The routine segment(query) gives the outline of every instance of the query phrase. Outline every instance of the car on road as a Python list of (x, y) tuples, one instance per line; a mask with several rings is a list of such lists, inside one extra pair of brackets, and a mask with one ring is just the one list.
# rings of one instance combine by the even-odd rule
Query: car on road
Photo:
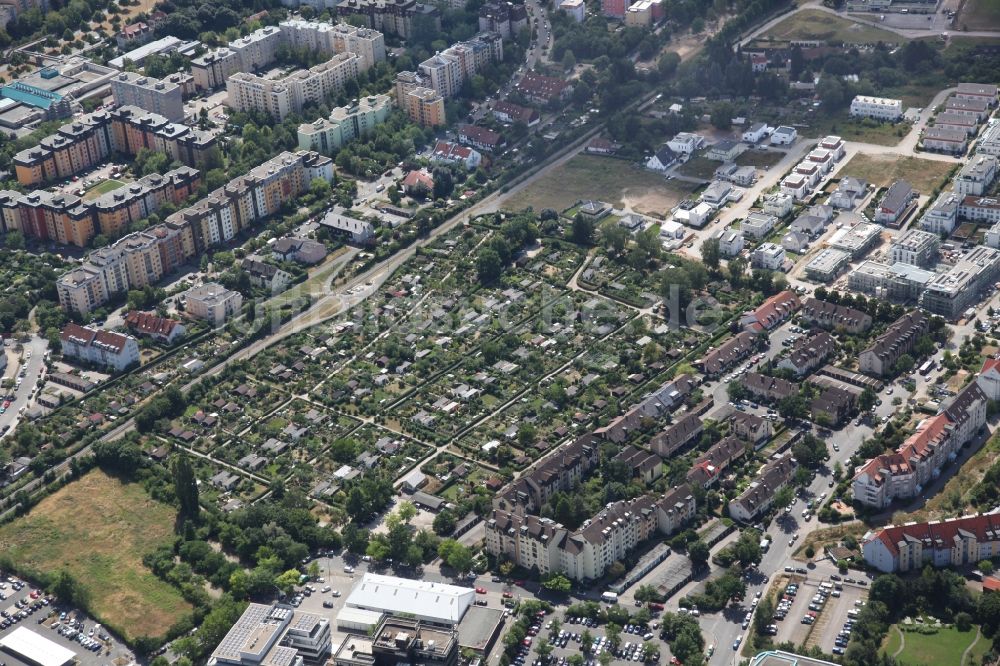
[(732, 647), (734, 651), (738, 650), (744, 636), (740, 635), (734, 640)]
[(481, 587), (476, 587), (474, 591), (478, 594), (486, 594), (487, 592), (485, 588)]

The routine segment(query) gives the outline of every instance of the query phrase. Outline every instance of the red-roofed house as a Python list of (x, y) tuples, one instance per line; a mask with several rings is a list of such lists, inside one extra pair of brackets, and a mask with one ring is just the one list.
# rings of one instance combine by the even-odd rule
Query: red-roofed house
[(498, 121), (506, 123), (523, 122), (526, 126), (531, 127), (539, 123), (540, 117), (538, 111), (532, 108), (522, 106), (506, 101), (502, 100), (495, 103), (492, 112), (494, 116)]
[(768, 65), (768, 60), (766, 56), (762, 54), (751, 54), (750, 59), (753, 72), (762, 72), (766, 70)]
[(572, 91), (569, 83), (564, 80), (528, 72), (522, 78), (517, 85), (517, 90), (527, 99), (537, 104), (547, 104), (554, 101), (562, 101)]
[(746, 330), (756, 333), (771, 330), (785, 321), (801, 307), (801, 303), (797, 295), (792, 290), (785, 290), (769, 298), (753, 311), (745, 313), (740, 320), (740, 325)]
[(469, 147), (446, 141), (438, 141), (435, 145), (431, 160), (437, 162), (451, 164), (461, 164), (471, 171), (476, 168), (482, 163), (482, 155), (477, 151)]
[(70, 323), (61, 331), (62, 356), (77, 359), (100, 366), (109, 367), (119, 371), (139, 362), (139, 349), (136, 339), (130, 336), (85, 327)]
[(1000, 359), (994, 358), (987, 358), (984, 363), (976, 381), (988, 399), (993, 400), (1000, 400)]
[(459, 126), (458, 135), (459, 142), (489, 152), (493, 152), (502, 147), (505, 142), (501, 134), (487, 128), (474, 125), (467, 124)]
[(402, 182), (405, 192), (409, 194), (421, 193), (420, 190), (426, 190), (422, 194), (430, 195), (433, 191), (434, 183), (433, 177), (425, 171), (421, 170), (413, 170), (408, 173)]
[(1000, 550), (1000, 514), (969, 516), (948, 520), (891, 526), (867, 534), (863, 540), (862, 551), (868, 564), (884, 572), (903, 572), (922, 569), (926, 563), (936, 567), (969, 565), (994, 557)]
[(146, 336), (168, 345), (183, 337), (186, 333), (186, 329), (179, 321), (159, 316), (152, 312), (130, 311), (125, 318), (125, 325), (136, 335)]
[(995, 592), (1000, 591), (1000, 579), (994, 576), (984, 576), (982, 583), (982, 588), (984, 592)]

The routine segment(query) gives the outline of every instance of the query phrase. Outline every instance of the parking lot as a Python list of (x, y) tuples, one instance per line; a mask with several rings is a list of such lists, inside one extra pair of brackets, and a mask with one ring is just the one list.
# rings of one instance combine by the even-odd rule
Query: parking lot
[[(49, 640), (74, 652), (81, 666), (104, 666), (110, 663), (134, 663), (135, 657), (127, 647), (108, 634), (100, 625), (77, 610), (64, 606), (51, 597), (14, 577), (2, 577), (0, 584), (0, 594), (4, 597), (0, 602), (0, 636), (4, 636), (22, 625)], [(32, 666), (26, 662), (8, 653), (4, 653), (2, 661), (9, 666)]]
[(804, 643), (809, 647), (818, 646), (828, 654), (838, 645), (838, 636), (844, 631), (852, 610), (859, 609), (859, 603), (867, 598), (867, 589), (847, 582), (813, 574), (786, 573), (776, 578), (774, 586), (776, 612), (775, 623), (777, 632), (774, 638), (777, 643), (788, 641), (798, 645)]

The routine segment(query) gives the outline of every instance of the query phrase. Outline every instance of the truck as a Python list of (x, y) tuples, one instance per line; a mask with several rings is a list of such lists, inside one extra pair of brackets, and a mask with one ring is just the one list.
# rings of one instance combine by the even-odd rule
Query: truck
[(766, 553), (769, 549), (770, 545), (770, 540), (765, 537), (761, 539), (759, 546), (762, 553)]
[(613, 592), (606, 591), (602, 593), (602, 601), (606, 602), (610, 604), (614, 604), (618, 602), (618, 594)]

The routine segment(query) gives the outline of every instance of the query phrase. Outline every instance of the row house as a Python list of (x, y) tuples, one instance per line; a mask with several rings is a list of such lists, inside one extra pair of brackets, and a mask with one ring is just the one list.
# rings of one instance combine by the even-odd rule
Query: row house
[(773, 432), (771, 422), (754, 414), (737, 410), (728, 417), (730, 431), (736, 436), (753, 444), (755, 448), (760, 448), (769, 440)]
[(139, 363), (139, 350), (137, 340), (130, 336), (108, 331), (104, 331), (71, 323), (61, 331), (62, 355), (67, 358), (72, 358), (101, 367), (107, 367), (119, 372)]
[(955, 458), (963, 445), (975, 437), (986, 421), (987, 397), (977, 382), (972, 382), (963, 389), (942, 412), (921, 422), (914, 433), (894, 453), (880, 455), (868, 461), (857, 469), (852, 482), (853, 494), (856, 501), (877, 509), (887, 508), (896, 498), (907, 499), (919, 496), (926, 484), (937, 476), (944, 465)]
[(762, 469), (746, 490), (728, 504), (730, 518), (748, 524), (754, 522), (768, 511), (773, 504), (775, 495), (792, 481), (797, 464), (789, 451), (784, 454), (768, 462)]
[(626, 465), (631, 471), (633, 477), (647, 484), (651, 483), (663, 474), (663, 460), (656, 455), (633, 445), (629, 445), (620, 451), (612, 460)]
[(699, 368), (707, 377), (715, 377), (725, 372), (739, 362), (751, 355), (757, 348), (757, 339), (755, 334), (748, 331), (743, 331), (721, 345), (716, 349), (707, 352), (705, 356), (695, 362), (695, 366)]
[(851, 334), (858, 334), (866, 331), (872, 327), (872, 319), (870, 315), (854, 308), (809, 297), (804, 302), (798, 314), (801, 321), (830, 330), (842, 330)]
[(888, 374), (901, 356), (910, 352), (920, 337), (927, 333), (929, 326), (928, 316), (918, 309), (904, 315), (891, 324), (885, 332), (878, 336), (870, 346), (861, 352), (859, 359), (859, 369), (863, 373), (875, 376), (882, 376)]
[(788, 355), (781, 359), (777, 364), (779, 368), (789, 369), (799, 377), (805, 376), (824, 363), (836, 350), (836, 340), (829, 334), (823, 330), (808, 337), (799, 339), (792, 347)]
[(127, 313), (124, 320), (126, 326), (133, 334), (151, 339), (169, 346), (186, 335), (186, 329), (180, 321), (165, 317), (160, 317), (154, 312), (147, 312), (132, 310)]
[(570, 443), (564, 445), (548, 456), (511, 484), (501, 493), (495, 497), (493, 503), (495, 508), (516, 513), (537, 513), (553, 494), (560, 491), (568, 491), (583, 480), (586, 475), (599, 463), (599, 440), (594, 436), (588, 434)]
[(774, 377), (755, 372), (748, 372), (741, 378), (741, 385), (758, 400), (774, 403), (798, 393), (797, 385), (786, 379)]
[(746, 442), (731, 435), (724, 438), (712, 446), (695, 460), (686, 477), (687, 482), (692, 485), (700, 485), (706, 489), (717, 482), (722, 473), (735, 461), (745, 456), (749, 450)]
[(791, 290), (785, 290), (770, 297), (754, 310), (743, 314), (740, 320), (740, 325), (743, 329), (754, 333), (758, 333), (772, 330), (790, 318), (801, 306), (800, 298)]
[(649, 443), (649, 448), (663, 458), (669, 459), (673, 454), (691, 445), (699, 439), (703, 430), (703, 425), (701, 419), (693, 413), (688, 413), (679, 420), (651, 439)]

